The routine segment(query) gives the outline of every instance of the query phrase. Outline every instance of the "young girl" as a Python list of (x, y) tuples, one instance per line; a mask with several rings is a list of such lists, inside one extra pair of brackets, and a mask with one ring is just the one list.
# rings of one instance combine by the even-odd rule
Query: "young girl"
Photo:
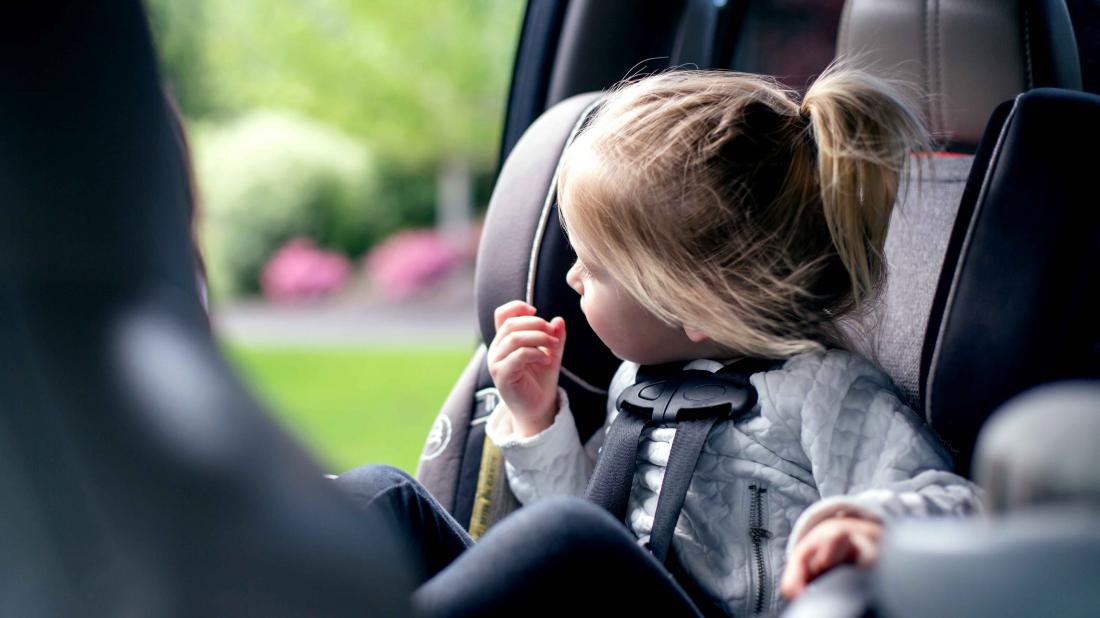
[[(560, 215), (579, 259), (566, 276), (593, 331), (623, 363), (610, 385), (607, 422), (614, 420), (617, 395), (634, 382), (639, 365), (671, 363), (712, 371), (740, 358), (777, 359), (773, 369), (750, 376), (759, 400), (750, 415), (714, 425), (694, 472), (672, 543), (674, 577), (642, 549), (606, 541), (627, 528), (601, 520), (575, 503), (543, 499), (584, 495), (605, 431), (582, 445), (564, 391), (556, 387), (567, 333), (563, 319), (543, 320), (529, 304), (515, 300), (496, 309), (496, 334), (486, 358), (503, 401), (488, 419), (487, 433), (503, 452), (509, 485), (525, 507), (492, 530), (471, 550), (424, 587), (438, 589), (437, 580), (470, 585), (482, 544), (536, 557), (511, 569), (511, 586), (557, 577), (544, 566), (568, 549), (612, 591), (608, 578), (630, 574), (618, 602), (639, 598), (650, 605), (742, 616), (775, 611), (783, 595), (794, 598), (813, 578), (841, 563), (872, 564), (884, 526), (901, 516), (972, 512), (977, 503), (970, 483), (950, 473), (950, 458), (936, 438), (899, 399), (889, 378), (870, 362), (852, 353), (837, 321), (860, 310), (882, 284), (885, 229), (912, 151), (928, 149), (923, 127), (887, 84), (859, 72), (833, 68), (815, 82), (801, 101), (767, 77), (721, 72), (672, 72), (638, 80), (612, 92), (565, 154), (558, 185)], [(632, 540), (647, 541), (675, 427), (658, 425), (643, 432), (626, 519)], [(561, 521), (554, 509), (574, 519), (556, 524), (560, 539), (525, 541), (514, 520), (546, 512), (538, 526)], [(371, 500), (382, 494), (385, 483), (374, 482)], [(583, 552), (598, 539), (604, 550)], [(424, 539), (422, 530), (406, 529), (404, 533)]]

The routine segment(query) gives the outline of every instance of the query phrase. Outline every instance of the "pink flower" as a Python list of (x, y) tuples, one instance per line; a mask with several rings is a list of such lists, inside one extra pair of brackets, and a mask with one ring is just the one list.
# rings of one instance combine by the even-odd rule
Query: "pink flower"
[(395, 234), (372, 250), (367, 257), (365, 263), (368, 273), (386, 296), (397, 301), (412, 296), (440, 280), (466, 259), (459, 250), (453, 247), (432, 230), (406, 230)]
[(341, 254), (317, 248), (309, 238), (300, 237), (291, 240), (276, 252), (264, 267), (261, 276), (261, 287), (263, 294), (268, 300), (280, 302), (291, 302), (318, 298), (340, 290), (347, 282), (350, 275), (350, 261)]

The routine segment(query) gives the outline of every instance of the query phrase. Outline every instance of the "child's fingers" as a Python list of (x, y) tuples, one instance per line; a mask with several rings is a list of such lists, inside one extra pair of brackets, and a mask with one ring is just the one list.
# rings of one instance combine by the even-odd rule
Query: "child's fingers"
[(847, 535), (837, 533), (825, 537), (820, 543), (819, 548), (808, 562), (809, 572), (812, 579), (833, 567), (853, 559), (854, 549)]
[(551, 324), (536, 316), (517, 316), (507, 318), (497, 329), (496, 338), (501, 339), (511, 333), (519, 331), (538, 331), (545, 332), (552, 335), (556, 335), (552, 330)]
[(549, 349), (554, 348), (559, 345), (560, 339), (542, 331), (524, 330), (511, 333), (498, 340), (490, 353), (490, 362), (495, 362), (503, 359), (517, 349), (525, 347), (537, 348), (541, 347)]
[(563, 354), (566, 337), (566, 329), (564, 319), (560, 317), (554, 317), (549, 323), (551, 330), (551, 334), (555, 336), (559, 341), (557, 346), (551, 349), (551, 353), (560, 360)]
[(872, 566), (877, 562), (878, 554), (878, 543), (876, 539), (861, 535), (856, 535), (851, 539), (854, 549), (854, 559), (855, 563), (858, 567), (866, 569)]
[(498, 375), (509, 381), (517, 381), (523, 378), (523, 368), (531, 364), (546, 365), (551, 363), (552, 359), (543, 351), (537, 348), (524, 347), (517, 349), (501, 360), (497, 361), (496, 368)]
[(800, 543), (792, 554), (788, 561), (780, 583), (780, 591), (787, 599), (792, 599), (799, 595), (808, 583), (810, 576), (806, 561), (812, 559), (815, 547)]
[(499, 330), (506, 319), (510, 317), (524, 315), (533, 315), (535, 312), (535, 308), (529, 304), (521, 300), (514, 300), (497, 307), (494, 311), (494, 320), (495, 328)]

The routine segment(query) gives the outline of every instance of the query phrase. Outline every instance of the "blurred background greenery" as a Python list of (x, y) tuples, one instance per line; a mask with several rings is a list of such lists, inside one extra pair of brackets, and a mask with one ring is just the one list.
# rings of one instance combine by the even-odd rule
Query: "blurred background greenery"
[[(293, 302), (295, 318), (283, 330), (292, 330), (309, 311), (337, 304), (367, 321), (377, 319), (379, 302), (432, 303), (439, 298), (428, 288), (451, 276), (451, 288), (465, 290), (471, 269), (469, 243), (488, 198), (497, 164), (503, 113), (524, 3), (514, 0), (146, 0), (168, 92), (178, 103), (189, 129), (199, 194), (197, 219), (199, 242), (206, 266), (215, 327), (221, 315), (263, 315), (265, 304)], [(218, 330), (231, 358), (259, 392), (334, 471), (377, 460), (412, 469), (433, 417), (471, 351), (474, 331), (471, 319), (466, 332), (408, 346), (351, 337), (338, 346), (304, 337), (258, 341), (231, 329)], [(415, 265), (419, 258), (385, 252), (399, 263), (387, 271), (419, 278), (394, 302), (370, 280), (366, 257), (382, 242), (408, 227), (434, 231), (453, 258), (428, 275), (401, 265), (400, 260)], [(292, 240), (305, 238), (311, 248), (349, 264), (319, 284), (308, 284), (312, 266), (272, 270), (273, 257)], [(472, 296), (462, 293), (438, 311), (472, 311)], [(291, 279), (277, 298), (265, 286), (275, 276)], [(295, 300), (294, 289), (309, 291)]]

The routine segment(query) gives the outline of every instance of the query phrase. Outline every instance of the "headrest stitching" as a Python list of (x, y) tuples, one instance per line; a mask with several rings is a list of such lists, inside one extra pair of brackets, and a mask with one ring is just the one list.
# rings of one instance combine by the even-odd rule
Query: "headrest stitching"
[(1024, 33), (1025, 55), (1025, 62), (1027, 70), (1027, 86), (1029, 90), (1034, 88), (1034, 84), (1032, 62), (1032, 56), (1030, 36), (1030, 13), (1029, 8), (1025, 5), (1024, 12)]
[(608, 389), (602, 389), (589, 383), (581, 378), (563, 365), (562, 365), (560, 369), (563, 376), (569, 379), (582, 388), (597, 395), (608, 395)]
[(937, 124), (945, 132), (948, 128), (945, 118), (945, 96), (944, 89), (942, 47), (941, 48), (942, 36), (941, 0), (935, 0), (934, 21), (934, 41), (935, 45), (934, 50), (934, 67), (936, 78), (936, 102)]
[[(561, 171), (563, 156), (559, 156), (541, 212), (535, 235), (529, 260), (525, 296), (528, 303), (534, 303), (534, 289), (539, 256), (544, 238), (546, 233), (551, 211), (557, 201), (557, 182)], [(603, 97), (601, 96), (587, 106), (573, 127), (562, 149), (562, 155), (587, 126), (602, 103)], [(606, 395), (607, 391), (591, 384), (570, 370), (564, 364), (559, 368), (562, 374), (582, 388), (599, 395)]]
[[(532, 246), (528, 267), (527, 280), (525, 288), (525, 301), (534, 304), (534, 289), (539, 255), (549, 219), (550, 212), (557, 200), (557, 194), (556, 190), (558, 178), (561, 170), (563, 157), (560, 155), (550, 182), (550, 186), (544, 201)], [(602, 96), (586, 107), (572, 129), (562, 149), (562, 156), (568, 148), (587, 124), (595, 111), (602, 101)]]
[[(924, 36), (922, 37), (923, 47), (924, 89), (925, 94), (924, 101), (925, 113), (927, 121), (930, 125), (934, 124), (933, 108), (935, 95), (933, 72), (932, 39), (930, 23), (931, 19), (931, 13), (928, 5), (934, 0), (926, 0), (922, 7), (924, 13), (922, 23)], [(938, 127), (933, 126), (931, 130), (936, 131)]]

